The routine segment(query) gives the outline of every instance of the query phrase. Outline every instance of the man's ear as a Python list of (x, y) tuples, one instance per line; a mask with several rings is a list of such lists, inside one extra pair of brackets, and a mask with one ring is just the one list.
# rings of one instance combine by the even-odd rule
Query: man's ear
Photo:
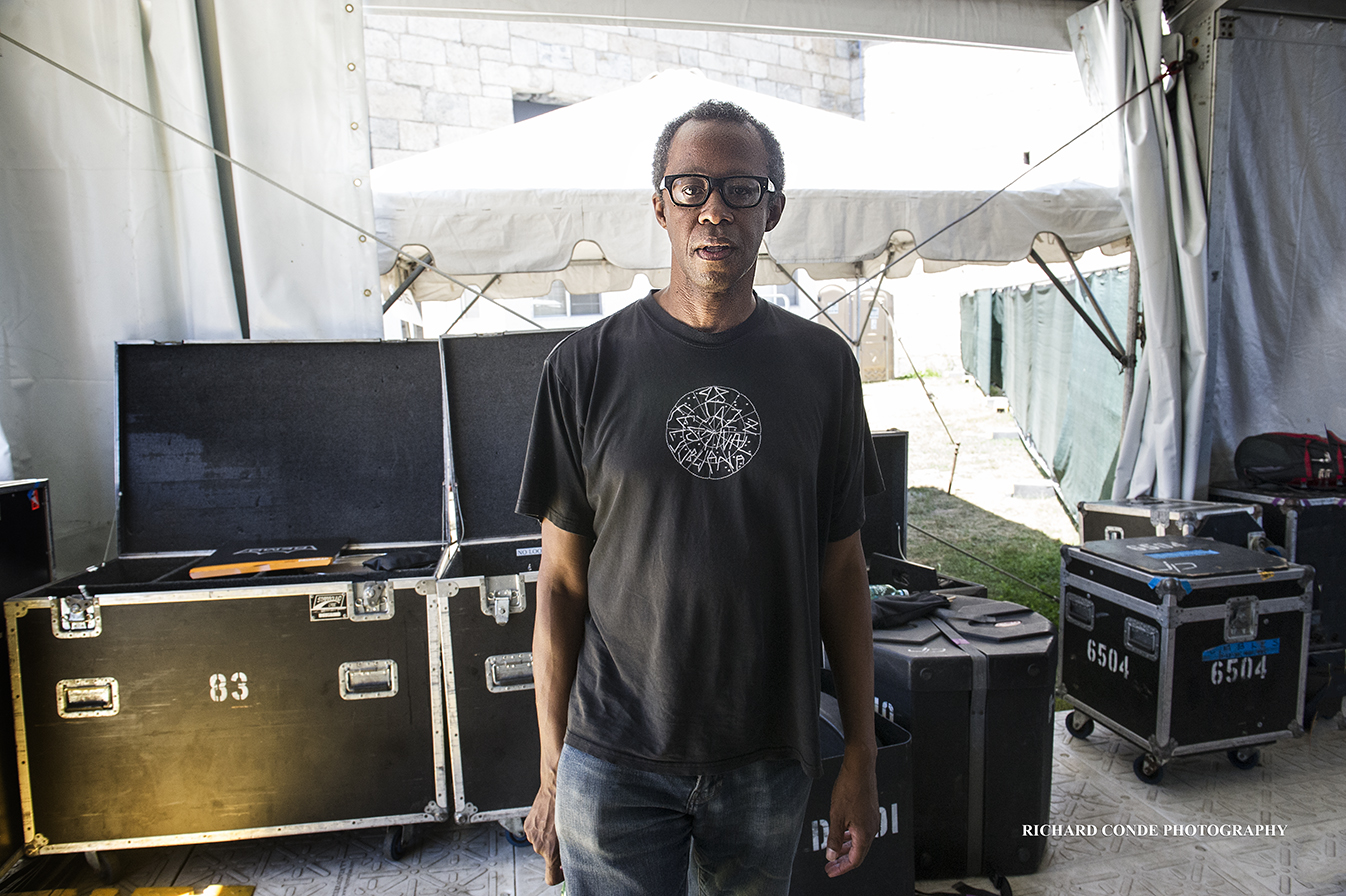
[(778, 224), (783, 212), (785, 206), (786, 198), (783, 193), (777, 193), (771, 198), (768, 210), (768, 217), (766, 222), (765, 231), (771, 231)]
[(652, 194), (652, 202), (654, 209), (656, 219), (662, 228), (667, 229), (667, 224), (662, 191)]

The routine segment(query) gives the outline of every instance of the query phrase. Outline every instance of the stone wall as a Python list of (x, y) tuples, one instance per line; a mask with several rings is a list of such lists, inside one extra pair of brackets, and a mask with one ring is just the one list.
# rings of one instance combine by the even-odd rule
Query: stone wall
[(373, 165), (380, 165), (514, 122), (514, 100), (564, 106), (632, 84), (654, 73), (671, 68), (698, 68), (709, 78), (811, 106), (857, 117), (863, 117), (863, 68), (859, 42), (829, 38), (444, 18), (435, 16), (367, 16), (365, 20), (366, 61)]

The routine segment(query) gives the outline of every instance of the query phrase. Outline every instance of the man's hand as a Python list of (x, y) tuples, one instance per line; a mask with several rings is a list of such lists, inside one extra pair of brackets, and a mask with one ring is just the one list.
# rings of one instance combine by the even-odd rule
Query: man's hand
[(545, 520), (542, 524), (542, 554), (537, 584), (532, 656), (540, 749), (539, 790), (525, 822), (525, 833), (536, 852), (546, 861), (546, 883), (551, 886), (563, 880), (555, 818), (556, 776), (567, 726), (569, 697), (576, 674), (578, 657), (583, 641), (587, 599), (587, 568), (592, 543)]
[(541, 785), (529, 813), (524, 823), (524, 831), (534, 850), (546, 863), (545, 880), (548, 887), (564, 881), (564, 874), (561, 865), (559, 845), (555, 827), (555, 775)]
[(829, 877), (836, 877), (858, 867), (864, 859), (879, 828), (879, 813), (874, 756), (863, 750), (847, 750), (832, 794), (825, 871)]
[(824, 554), (820, 601), (820, 621), (824, 644), (833, 669), (846, 744), (840, 772), (833, 788), (830, 813), (826, 873), (834, 878), (861, 865), (880, 826), (875, 766), (877, 751), (874, 718), (873, 646), (870, 601), (864, 556), (858, 531), (845, 539), (827, 544)]

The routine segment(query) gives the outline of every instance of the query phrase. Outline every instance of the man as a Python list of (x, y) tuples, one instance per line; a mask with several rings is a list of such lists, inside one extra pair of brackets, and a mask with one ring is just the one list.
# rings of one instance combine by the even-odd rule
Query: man
[(553, 884), (565, 876), (571, 895), (687, 893), (689, 866), (698, 893), (786, 893), (812, 776), (820, 774), (817, 725), (821, 638), (837, 682), (847, 746), (832, 798), (825, 870), (834, 877), (860, 865), (878, 828), (873, 711), (872, 635), (865, 564), (859, 540), (865, 485), (876, 491), (878, 479), (854, 356), (839, 336), (755, 297), (752, 279), (763, 234), (777, 225), (785, 205), (783, 158), (774, 134), (738, 106), (710, 100), (669, 123), (655, 151), (653, 212), (671, 240), (670, 285), (562, 342), (544, 368), (517, 510), (543, 521), (533, 656), (541, 748), (541, 787), (524, 827)]

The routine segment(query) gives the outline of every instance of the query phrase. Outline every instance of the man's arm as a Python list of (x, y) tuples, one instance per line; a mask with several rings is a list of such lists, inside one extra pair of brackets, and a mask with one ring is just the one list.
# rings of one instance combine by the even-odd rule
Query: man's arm
[(551, 886), (563, 880), (555, 822), (556, 772), (567, 726), (569, 699), (583, 639), (588, 600), (587, 575), (592, 541), (566, 531), (545, 520), (542, 524), (542, 553), (536, 592), (536, 609), (532, 647), (533, 672), (541, 750), (540, 787), (525, 823), (525, 832), (535, 851), (546, 860), (546, 883)]
[(824, 553), (821, 584), (820, 619), (822, 637), (833, 672), (844, 730), (845, 752), (831, 800), (826, 872), (832, 878), (853, 869), (862, 863), (880, 824), (875, 769), (877, 749), (874, 724), (873, 638), (867, 573), (859, 531), (845, 539), (827, 544)]

